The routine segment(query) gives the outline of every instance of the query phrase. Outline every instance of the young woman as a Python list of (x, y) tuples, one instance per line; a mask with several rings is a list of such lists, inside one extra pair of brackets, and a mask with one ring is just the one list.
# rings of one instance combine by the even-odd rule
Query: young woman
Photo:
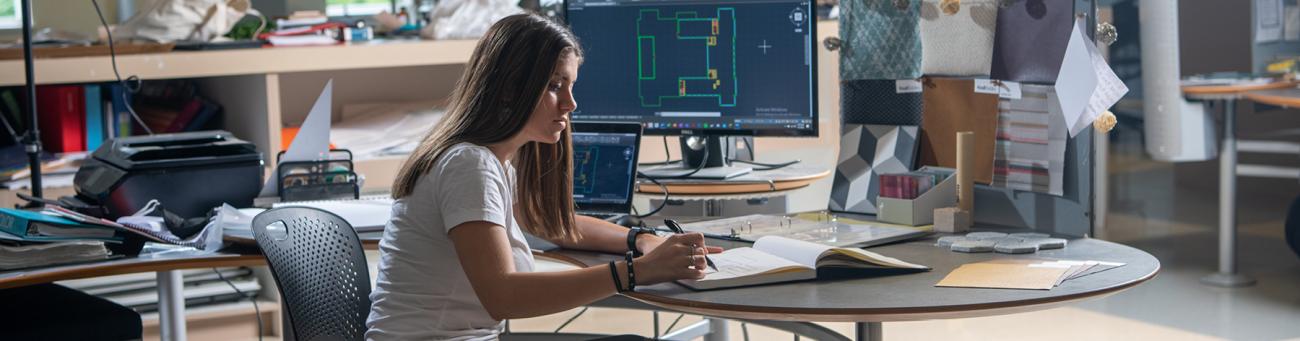
[[(567, 28), (539, 16), (528, 14), (507, 17), (494, 24), (479, 42), (452, 97), (451, 108), (403, 166), (393, 187), (393, 217), (380, 243), (379, 271), (366, 339), (442, 339), (465, 340), (492, 339), (504, 330), (502, 320), (546, 315), (588, 304), (627, 288), (633, 277), (638, 285), (704, 277), (705, 254), (719, 249), (705, 247), (702, 234), (685, 234), (662, 238), (649, 234), (630, 234), (628, 229), (599, 220), (574, 214), (569, 115), (576, 107), (572, 92), (583, 53)], [(632, 244), (645, 255), (634, 259), (630, 267), (625, 260), (578, 270), (536, 273), (524, 230), (565, 247), (624, 254)]]

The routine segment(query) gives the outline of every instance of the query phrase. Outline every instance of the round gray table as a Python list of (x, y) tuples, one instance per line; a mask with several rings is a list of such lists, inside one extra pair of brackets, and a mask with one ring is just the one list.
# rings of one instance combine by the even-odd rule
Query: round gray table
[[(637, 291), (626, 295), (639, 301), (670, 310), (730, 319), (823, 322), (856, 322), (857, 340), (881, 340), (883, 322), (979, 317), (1042, 310), (1088, 299), (1104, 297), (1132, 287), (1154, 277), (1160, 268), (1159, 260), (1146, 252), (1120, 244), (1093, 239), (1073, 239), (1065, 249), (1041, 251), (1035, 254), (1021, 255), (956, 253), (933, 245), (937, 236), (915, 241), (869, 248), (873, 252), (932, 267), (932, 272), (851, 279), (812, 281), (707, 291), (695, 291), (675, 283), (638, 286)], [(1127, 263), (1124, 266), (1070, 280), (1051, 290), (1025, 290), (934, 287), (942, 278), (962, 264), (998, 259), (1035, 257), (1068, 260), (1093, 260)], [(541, 255), (582, 265), (603, 264), (614, 256), (575, 251), (561, 250)]]

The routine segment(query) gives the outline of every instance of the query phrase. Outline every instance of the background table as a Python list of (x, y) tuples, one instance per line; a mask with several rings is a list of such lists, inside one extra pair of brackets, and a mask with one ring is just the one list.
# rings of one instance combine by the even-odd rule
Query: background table
[(1235, 209), (1238, 143), (1235, 133), (1236, 114), (1235, 110), (1236, 100), (1245, 96), (1248, 91), (1289, 88), (1295, 86), (1295, 82), (1283, 81), (1265, 84), (1184, 86), (1182, 90), (1185, 96), (1191, 99), (1210, 101), (1223, 109), (1223, 140), (1220, 152), (1220, 204), (1219, 268), (1218, 272), (1202, 278), (1203, 283), (1224, 287), (1234, 287), (1254, 285), (1255, 280), (1237, 272), (1235, 255), (1236, 241), (1236, 213)]
[(185, 269), (250, 266), (262, 266), (266, 264), (264, 256), (254, 253), (223, 252), (217, 253), (177, 252), (155, 256), (134, 257), (87, 263), (55, 266), (0, 272), (0, 289), (66, 280), (141, 272), (157, 272), (158, 283), (160, 338), (165, 341), (186, 339), (185, 301), (183, 291), (183, 280), (179, 270)]
[[(646, 303), (666, 309), (732, 319), (833, 322), (856, 322), (858, 339), (877, 340), (882, 336), (881, 322), (977, 317), (1033, 311), (1056, 307), (1078, 301), (1102, 297), (1130, 288), (1154, 277), (1160, 268), (1160, 262), (1150, 254), (1128, 246), (1094, 239), (1074, 239), (1065, 249), (1041, 251), (1030, 255), (978, 254), (955, 253), (933, 245), (936, 237), (921, 240), (870, 248), (873, 252), (932, 267), (932, 272), (851, 279), (812, 281), (707, 291), (694, 291), (675, 283), (639, 286), (636, 292), (624, 294)], [(1067, 281), (1052, 290), (1025, 290), (934, 287), (938, 281), (962, 264), (1009, 258), (1041, 258), (1122, 262), (1128, 265)], [(566, 250), (544, 253), (544, 257), (566, 260), (578, 264), (601, 264), (612, 256)]]

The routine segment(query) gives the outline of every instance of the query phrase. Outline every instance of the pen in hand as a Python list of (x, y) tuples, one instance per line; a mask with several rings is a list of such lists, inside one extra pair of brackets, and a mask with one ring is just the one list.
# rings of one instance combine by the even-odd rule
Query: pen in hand
[[(675, 221), (671, 219), (665, 219), (664, 222), (667, 227), (677, 234), (682, 234), (686, 233), (684, 229)], [(711, 268), (716, 271), (718, 270), (717, 266), (714, 263), (707, 255), (707, 249), (704, 255), (707, 265)]]

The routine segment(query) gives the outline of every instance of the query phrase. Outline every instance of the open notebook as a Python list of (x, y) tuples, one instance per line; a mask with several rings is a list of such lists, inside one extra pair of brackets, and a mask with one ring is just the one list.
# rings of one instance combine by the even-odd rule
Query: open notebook
[(813, 279), (818, 277), (818, 269), (830, 268), (871, 270), (876, 269), (910, 269), (919, 271), (930, 270), (926, 266), (914, 264), (861, 249), (855, 248), (839, 248), (777, 236), (760, 237), (751, 247), (730, 249), (722, 253), (708, 256), (715, 262), (718, 270), (708, 274), (704, 279), (678, 281), (682, 284), (693, 289), (704, 290)]

